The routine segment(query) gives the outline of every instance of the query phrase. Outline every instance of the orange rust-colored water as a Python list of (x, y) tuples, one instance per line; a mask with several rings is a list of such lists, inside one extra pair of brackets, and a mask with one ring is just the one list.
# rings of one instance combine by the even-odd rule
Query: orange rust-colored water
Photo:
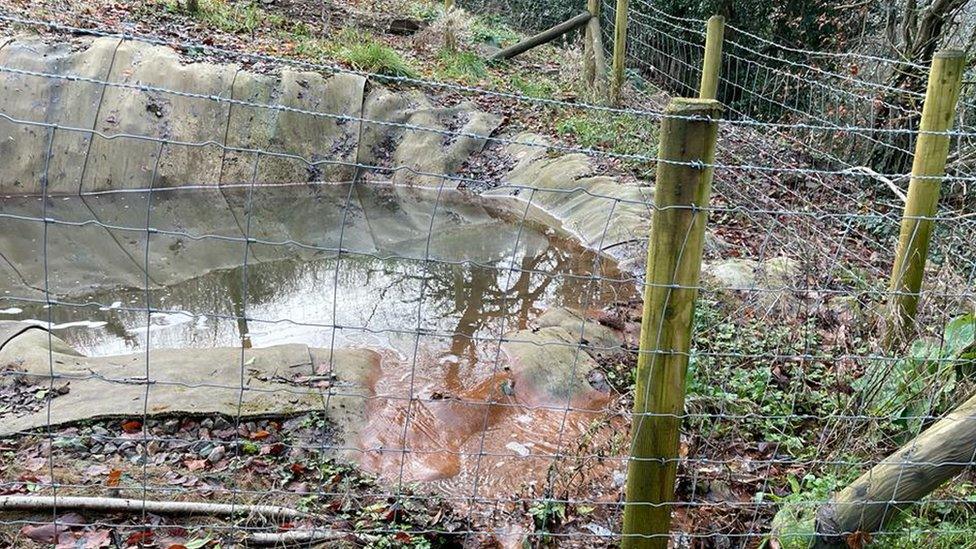
[[(574, 453), (582, 436), (592, 436), (593, 422), (605, 422), (607, 409), (612, 399), (609, 393), (593, 389), (575, 397), (571, 403), (543, 396), (534, 390), (502, 352), (497, 360), (479, 361), (464, 360), (448, 352), (418, 357), (418, 364), (387, 356), (369, 386), (375, 396), (368, 411), (368, 423), (361, 440), (361, 466), (389, 481), (409, 483), (417, 482), (434, 483), (430, 486), (450, 496), (497, 498), (518, 493), (537, 497), (546, 484), (551, 465), (570, 467), (571, 463), (556, 457)], [(602, 428), (596, 434), (592, 446), (597, 446), (612, 433), (613, 428)]]

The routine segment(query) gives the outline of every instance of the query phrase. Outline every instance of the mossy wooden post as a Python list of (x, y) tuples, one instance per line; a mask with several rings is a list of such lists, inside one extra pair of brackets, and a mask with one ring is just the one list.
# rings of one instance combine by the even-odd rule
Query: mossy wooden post
[(671, 508), (668, 504), (674, 497), (680, 426), (684, 408), (685, 382), (709, 198), (710, 194), (717, 128), (721, 105), (713, 100), (674, 98), (669, 105), (661, 129), (654, 211), (648, 251), (632, 431), (631, 459), (629, 463), (622, 543), (623, 548), (667, 548)]
[(575, 30), (587, 24), (592, 18), (590, 12), (583, 12), (567, 20), (556, 25), (497, 52), (490, 57), (488, 61), (495, 61), (509, 59), (521, 54), (531, 49), (550, 42), (567, 33)]
[(717, 95), (721, 69), (721, 62), (725, 24), (725, 18), (718, 15), (708, 18), (705, 47), (699, 98), (704, 99), (717, 99)]
[(454, 28), (454, 17), (452, 12), (454, 8), (454, 0), (444, 0), (444, 4), (445, 24), (444, 28), (445, 48), (448, 51), (454, 53), (457, 49), (457, 40)]
[(628, 19), (629, 0), (617, 0), (616, 7), (614, 29), (614, 42), (612, 71), (610, 91), (610, 103), (614, 105), (619, 104), (624, 80), (624, 75), (626, 51), (626, 43)]
[(604, 95), (605, 91), (604, 84), (606, 76), (605, 55), (603, 50), (602, 33), (600, 22), (600, 16), (601, 0), (588, 0), (587, 10), (592, 15), (585, 28), (584, 43), (584, 58), (583, 75), (584, 85), (591, 90), (598, 98), (605, 99)]
[(818, 510), (816, 518), (816, 536), (811, 545), (813, 549), (836, 549), (861, 546), (847, 540), (855, 533), (872, 534), (880, 530), (902, 510), (921, 500), (944, 483), (966, 469), (973, 461), (976, 454), (976, 396), (973, 396), (945, 417), (926, 429), (923, 433), (863, 474)]
[(906, 203), (901, 224), (899, 242), (890, 280), (891, 303), (889, 341), (890, 346), (906, 342), (912, 332), (929, 246), (930, 238), (934, 223), (931, 218), (935, 216), (950, 143), (949, 136), (945, 134), (952, 126), (966, 61), (964, 52), (957, 49), (937, 52), (932, 61), (916, 147)]

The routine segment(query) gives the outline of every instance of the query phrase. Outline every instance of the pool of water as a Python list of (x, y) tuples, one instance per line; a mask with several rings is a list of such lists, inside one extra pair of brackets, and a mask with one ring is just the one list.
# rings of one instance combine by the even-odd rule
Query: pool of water
[[(505, 389), (512, 380), (501, 345), (502, 335), (531, 327), (540, 313), (557, 306), (588, 312), (633, 296), (633, 286), (608, 258), (596, 255), (548, 226), (523, 202), (480, 199), (454, 191), (331, 185), (323, 187), (222, 189), (113, 193), (81, 197), (5, 199), (0, 217), (0, 319), (52, 324), (54, 333), (86, 355), (116, 355), (162, 348), (203, 348), (301, 343), (324, 348), (356, 346), (380, 350), (384, 359), (371, 381), (370, 422), (361, 440), (363, 466), (386, 477), (406, 481), (439, 481), (444, 489), (470, 495), (473, 483), (503, 491), (544, 474), (554, 454), (584, 431), (611, 398), (609, 394), (587, 403), (593, 413), (524, 406)], [(406, 445), (420, 454), (390, 457), (379, 450)]]

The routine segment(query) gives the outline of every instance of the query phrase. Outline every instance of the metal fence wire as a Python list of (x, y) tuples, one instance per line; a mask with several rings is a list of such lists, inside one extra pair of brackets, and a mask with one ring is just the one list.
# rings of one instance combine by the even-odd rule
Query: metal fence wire
[[(659, 11), (652, 1), (631, 0), (624, 104), (377, 73), (132, 31), (130, 26), (0, 11), (0, 541), (14, 547), (573, 546), (805, 547), (824, 538), (831, 509), (864, 499), (892, 483), (891, 496), (858, 509), (879, 519), (871, 530), (844, 531), (841, 542), (962, 547), (972, 539), (972, 369), (976, 360), (976, 229), (969, 144), (975, 135), (967, 83), (952, 128), (943, 132), (920, 132), (924, 93), (890, 90), (882, 83), (903, 62), (865, 55), (808, 52), (727, 27), (718, 96), (720, 120), (666, 106), (672, 97), (699, 95), (706, 23)], [(934, 225), (917, 313), (894, 344), (888, 338), (890, 302), (906, 293), (889, 282), (902, 229), (910, 172), (920, 134), (949, 138), (947, 175), (917, 175), (912, 184), (942, 185), (936, 214), (916, 218)], [(545, 127), (550, 122), (650, 127), (645, 151), (589, 144)], [(462, 9), (513, 16), (526, 29), (546, 28), (579, 12), (575, 4), (524, 10), (522, 2), (459, 2)], [(713, 158), (668, 156), (665, 140), (684, 126), (718, 126)], [(677, 475), (656, 501), (634, 499), (634, 472), (647, 463)], [(665, 531), (624, 530), (625, 509), (666, 510)], [(703, 184), (705, 203), (676, 201), (663, 179), (671, 172)], [(674, 439), (675, 455), (643, 457), (642, 440)], [(643, 383), (678, 363), (681, 386), (662, 389)], [(615, 3), (603, 2), (600, 20), (609, 54), (612, 48)], [(671, 322), (693, 322), (687, 349), (666, 337)], [(683, 400), (673, 413), (639, 408), (680, 391)], [(505, 116), (520, 109), (537, 113), (524, 128)], [(842, 500), (845, 487), (864, 488), (854, 502)], [(660, 296), (662, 310), (649, 311), (644, 296)]]

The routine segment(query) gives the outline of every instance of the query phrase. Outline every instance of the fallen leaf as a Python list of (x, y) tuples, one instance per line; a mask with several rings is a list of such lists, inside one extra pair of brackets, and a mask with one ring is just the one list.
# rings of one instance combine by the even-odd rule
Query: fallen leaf
[(85, 475), (89, 477), (96, 477), (107, 474), (109, 473), (110, 469), (108, 466), (102, 465), (91, 465), (84, 470)]
[(251, 434), (250, 438), (253, 440), (262, 440), (270, 436), (269, 432), (265, 430), (260, 430)]
[(43, 467), (49, 463), (49, 459), (42, 457), (35, 457), (27, 460), (24, 464), (24, 468), (28, 470), (36, 472), (43, 468)]
[(847, 546), (851, 549), (861, 549), (872, 542), (872, 537), (870, 533), (858, 530), (846, 537)]
[(50, 544), (55, 542), (56, 540), (58, 529), (54, 523), (37, 526), (26, 525), (20, 530), (20, 534), (36, 542)]
[(126, 540), (126, 545), (133, 545), (148, 544), (153, 541), (154, 535), (151, 530), (146, 530), (132, 533)]
[(132, 434), (138, 432), (142, 429), (142, 425), (141, 421), (135, 420), (126, 420), (121, 425), (122, 430), (126, 433)]
[(108, 476), (105, 483), (107, 487), (118, 487), (119, 483), (121, 477), (122, 471), (118, 469), (113, 469), (109, 471)]
[(196, 460), (188, 460), (184, 461), (184, 465), (186, 466), (189, 471), (195, 471), (203, 469), (206, 467), (207, 461), (206, 459), (198, 459)]

